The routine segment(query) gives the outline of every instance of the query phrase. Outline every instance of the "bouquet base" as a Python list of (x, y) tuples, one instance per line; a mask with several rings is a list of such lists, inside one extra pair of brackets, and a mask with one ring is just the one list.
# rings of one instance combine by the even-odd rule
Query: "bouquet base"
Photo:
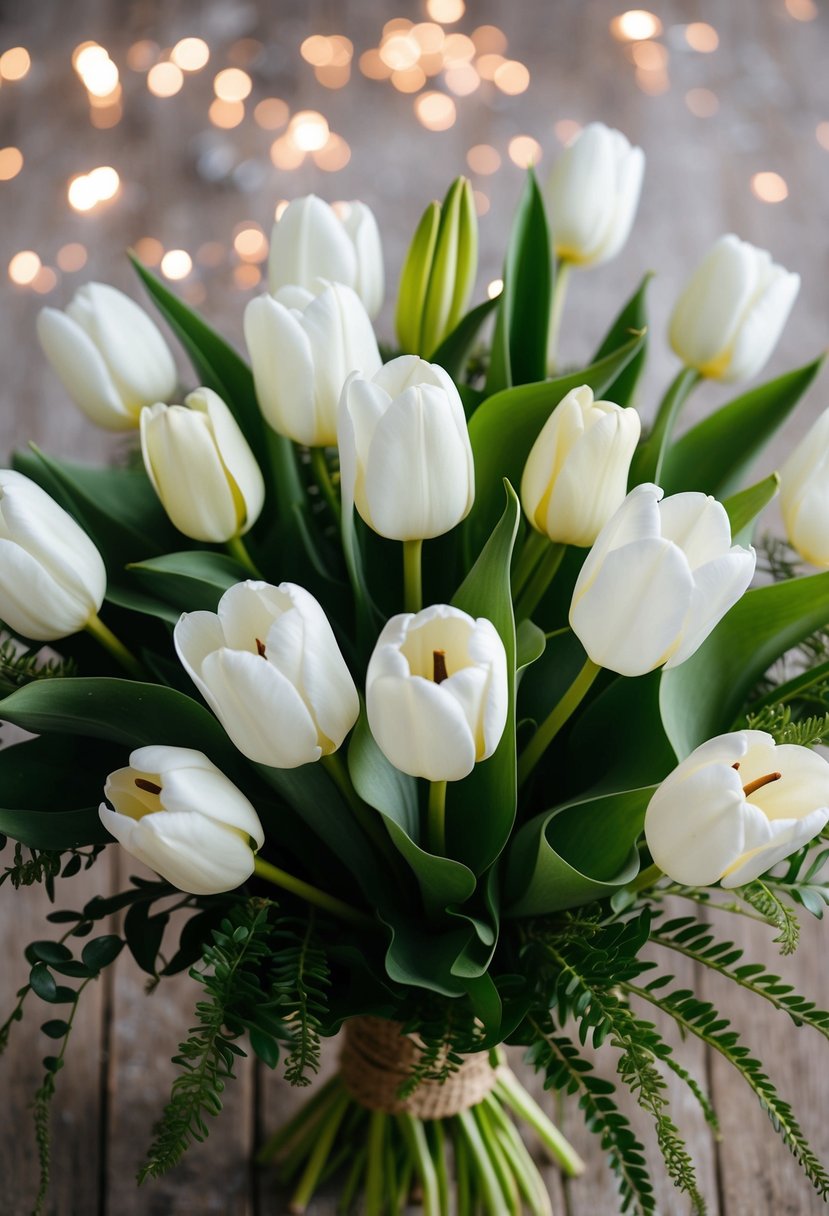
[(408, 1095), (400, 1096), (422, 1049), (397, 1023), (366, 1017), (348, 1022), (339, 1070), (263, 1148), (256, 1159), (261, 1164), (275, 1164), (279, 1181), (294, 1188), (288, 1211), (302, 1214), (321, 1185), (337, 1174), (341, 1174), (340, 1213), (361, 1212), (368, 1216), (395, 1216), (412, 1203), (421, 1205), (425, 1216), (469, 1216), (482, 1211), (489, 1216), (552, 1216), (552, 1208), (541, 1173), (521, 1137), (515, 1120), (530, 1127), (549, 1157), (571, 1176), (582, 1173), (583, 1162), (506, 1065), (502, 1051), (466, 1056), (444, 1082), (424, 1080)]

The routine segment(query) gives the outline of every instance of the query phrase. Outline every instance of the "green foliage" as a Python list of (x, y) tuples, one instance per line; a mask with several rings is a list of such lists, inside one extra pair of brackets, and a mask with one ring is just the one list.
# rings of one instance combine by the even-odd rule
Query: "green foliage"
[(404, 1024), (403, 1033), (416, 1035), (423, 1049), (416, 1058), (411, 1072), (398, 1089), (398, 1095), (402, 1100), (412, 1095), (423, 1082), (444, 1083), (457, 1069), (463, 1061), (463, 1056), (482, 1049), (483, 1031), (468, 1001), (435, 997), (431, 995), (419, 1003), (413, 1016)]
[(5, 638), (0, 644), (0, 692), (6, 693), (36, 680), (65, 678), (77, 675), (77, 664), (73, 658), (44, 658), (40, 650), (31, 650), (12, 638)]
[(780, 953), (786, 955), (794, 953), (799, 942), (800, 928), (796, 914), (762, 881), (756, 880), (739, 889), (739, 895), (768, 923), (778, 930), (778, 936), (773, 939), (780, 947)]
[(763, 882), (776, 893), (782, 894), (800, 905), (818, 919), (822, 918), (825, 908), (829, 903), (829, 872), (826, 867), (829, 860), (829, 847), (825, 847), (827, 843), (826, 828), (824, 834), (817, 838), (817, 847), (814, 841), (789, 858), (785, 872), (781, 875), (766, 875)]
[(293, 1086), (307, 1086), (320, 1067), (320, 1033), (327, 1011), (327, 996), (330, 985), (330, 973), (326, 955), (314, 934), (315, 920), (312, 915), (306, 924), (283, 919), (274, 930), (272, 939), (275, 952), (269, 980), (271, 994), (278, 997), (277, 1008), (286, 1021), (287, 1049), (284, 1065), (284, 1074), (287, 1081)]
[(807, 747), (829, 744), (829, 712), (794, 720), (792, 705), (777, 702), (765, 706), (756, 713), (749, 713), (747, 717), (747, 725), (749, 729), (765, 731), (772, 735), (777, 744), (794, 744)]
[[(0, 874), (0, 887), (8, 880), (15, 889), (43, 882), (50, 900), (54, 900), (54, 879), (59, 876), (69, 879), (82, 869), (89, 870), (103, 850), (103, 844), (94, 845), (88, 849), (74, 849), (59, 851), (25, 848), (18, 841), (15, 845), (12, 864), (6, 866)], [(0, 835), (0, 851), (4, 847), (6, 838)]]

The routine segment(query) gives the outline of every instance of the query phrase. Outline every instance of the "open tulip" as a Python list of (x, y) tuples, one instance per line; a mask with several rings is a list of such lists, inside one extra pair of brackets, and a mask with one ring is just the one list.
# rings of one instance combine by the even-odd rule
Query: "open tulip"
[(158, 403), (143, 409), (140, 421), (142, 455), (148, 476), (174, 526), (191, 539), (212, 543), (224, 543), (247, 532), (257, 519), (263, 505), (265, 492), (262, 474), (237, 423), (224, 401), (209, 388), (201, 388), (188, 395), (183, 406)]
[(141, 747), (130, 754), (129, 765), (108, 775), (104, 791), (106, 801), (98, 808), (102, 824), (132, 856), (143, 862), (178, 889), (198, 896), (230, 891), (245, 882), (253, 873), (255, 853), (264, 845), (264, 834), (259, 818), (249, 800), (202, 752), (178, 747), (157, 745)]
[(780, 470), (780, 504), (788, 539), (797, 552), (807, 561), (818, 567), (829, 567), (829, 408), (817, 420), (790, 455)]
[(247, 581), (231, 587), (220, 599), (217, 613), (198, 611), (183, 615), (174, 630), (174, 644), (182, 664), (238, 749), (252, 761), (279, 768), (294, 768), (330, 754), (340, 746), (359, 715), (358, 694), (326, 616), (316, 599), (301, 587), (288, 582), (275, 586), (259, 581)]
[(392, 617), (381, 633), (369, 663), (366, 681), (366, 704), (369, 726), (381, 750), (395, 767), (406, 773), (436, 782), (461, 779), (470, 773), (477, 762), (493, 754), (504, 731), (508, 707), (507, 661), (503, 643), (493, 624), (485, 618), (475, 619), (451, 605), (434, 605), (415, 614), (407, 613)]
[(644, 831), (654, 862), (675, 881), (690, 886), (704, 886), (720, 881), (725, 888), (749, 883), (817, 835), (829, 820), (829, 763), (815, 751), (796, 745), (775, 745), (772, 736), (763, 731), (745, 730), (718, 736), (695, 749), (660, 785), (647, 808)]
[(106, 592), (106, 571), (100, 554), (91, 540), (70, 515), (39, 486), (24, 475), (11, 470), (0, 470), (0, 621), (26, 638), (41, 641), (63, 638), (86, 628), (97, 615)]
[(675, 667), (690, 657), (749, 586), (755, 569), (755, 550), (731, 544), (731, 529), (725, 508), (713, 498), (693, 491), (664, 498), (661, 488), (647, 483), (636, 486), (599, 534), (582, 567), (573, 594), (570, 611), (570, 625), (594, 663), (626, 676), (639, 676), (660, 666)]
[(560, 259), (577, 265), (588, 266), (605, 262), (617, 254), (628, 239), (638, 205), (644, 169), (644, 153), (639, 147), (632, 147), (623, 134), (600, 123), (591, 123), (580, 132), (559, 157), (550, 176), (547, 189), (547, 199), (555, 251)]
[(611, 402), (595, 401), (588, 385), (571, 390), (554, 409), (535, 442), (526, 463), (521, 484), (521, 497), (524, 510), (532, 526), (555, 542), (585, 547), (592, 545), (598, 534), (625, 498), (630, 465), (641, 431), (640, 415), (633, 409), (624, 409)]
[(761, 371), (776, 345), (799, 290), (800, 277), (773, 263), (769, 253), (729, 234), (718, 240), (691, 277), (676, 303), (670, 322), (669, 335), (672, 348), (686, 366), (697, 370), (702, 376), (728, 382), (747, 380)]
[(474, 498), (474, 464), (462, 403), (453, 381), (441, 368), (411, 355), (398, 357), (381, 368), (370, 380), (354, 373), (346, 382), (339, 407), (338, 429), (343, 497), (353, 502), (364, 521), (379, 535), (408, 542), (438, 536), (450, 530), (468, 514)]
[(358, 201), (338, 205), (337, 210), (313, 194), (291, 202), (273, 228), (269, 259), (269, 286), (273, 294), (287, 286), (299, 286), (312, 291), (318, 279), (330, 280), (354, 288), (371, 316), (375, 316), (382, 306), (384, 291), (383, 257), (379, 233), (374, 215), (366, 205)]
[(247, 304), (244, 321), (245, 337), (250, 352), (258, 403), (271, 428), (296, 442), (312, 446), (335, 445), (337, 438), (337, 407), (344, 383), (352, 371), (370, 378), (382, 365), (373, 328), (362, 302), (352, 289), (337, 283), (317, 284), (318, 294), (300, 287), (281, 288), (275, 296), (263, 295)]
[(159, 330), (144, 310), (131, 299), (111, 286), (93, 282), (79, 288), (65, 312), (51, 308), (41, 310), (37, 322), (38, 337), (44, 351), (73, 401), (98, 425), (114, 431), (138, 427), (141, 408), (154, 402), (168, 400), (175, 392), (177, 377), (173, 358)]

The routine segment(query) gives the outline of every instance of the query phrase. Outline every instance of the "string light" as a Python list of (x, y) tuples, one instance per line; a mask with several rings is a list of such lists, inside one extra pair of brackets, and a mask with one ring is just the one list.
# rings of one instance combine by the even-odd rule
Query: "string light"
[(168, 98), (173, 96), (181, 90), (184, 80), (183, 73), (177, 65), (171, 62), (161, 62), (151, 67), (147, 76), (147, 88), (155, 96), (161, 98)]
[(186, 251), (181, 249), (173, 249), (166, 252), (161, 259), (160, 268), (163, 275), (174, 282), (188, 277), (192, 269), (192, 259)]
[(24, 164), (24, 158), (19, 148), (13, 146), (10, 146), (0, 149), (0, 181), (6, 181), (11, 180), (19, 174)]
[(508, 95), (517, 95), (526, 91), (530, 82), (530, 72), (524, 64), (515, 60), (505, 60), (496, 70), (493, 78), (496, 85), (501, 91)]
[(662, 22), (655, 14), (647, 10), (635, 9), (624, 12), (613, 18), (610, 24), (610, 29), (613, 36), (621, 41), (639, 41), (657, 37), (662, 31)]
[(216, 97), (223, 101), (230, 102), (237, 102), (245, 100), (250, 94), (252, 90), (252, 81), (248, 73), (239, 68), (228, 68), (222, 70), (215, 76), (213, 84)]
[(170, 56), (173, 63), (184, 71), (195, 72), (205, 67), (210, 57), (210, 50), (208, 45), (203, 39), (196, 37), (186, 37), (178, 42), (173, 48)]
[(12, 257), (8, 265), (8, 273), (11, 280), (18, 285), (27, 286), (33, 282), (41, 268), (42, 263), (38, 254), (31, 250), (25, 250), (17, 253)]
[(9, 82), (15, 82), (24, 78), (30, 70), (31, 60), (29, 53), (24, 47), (16, 47), (6, 50), (0, 57), (0, 77)]

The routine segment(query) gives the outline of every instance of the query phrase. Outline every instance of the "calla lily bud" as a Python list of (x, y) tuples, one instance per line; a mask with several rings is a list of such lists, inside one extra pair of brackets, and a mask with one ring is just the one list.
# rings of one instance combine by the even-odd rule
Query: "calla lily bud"
[(111, 286), (93, 282), (79, 289), (64, 313), (51, 307), (41, 310), (37, 322), (37, 332), (43, 350), (73, 401), (97, 425), (115, 431), (138, 427), (141, 408), (154, 402), (168, 400), (175, 392), (177, 377), (173, 358), (159, 330), (144, 310), (131, 299)]
[(829, 763), (815, 751), (796, 745), (775, 745), (772, 736), (763, 731), (747, 730), (717, 736), (694, 750), (659, 786), (649, 804), (645, 820), (646, 841), (655, 863), (677, 883), (697, 887), (718, 882), (729, 889), (752, 881), (816, 836), (829, 820)]
[(79, 632), (98, 614), (106, 592), (106, 571), (99, 551), (73, 518), (38, 485), (20, 473), (9, 470), (0, 470), (0, 621), (25, 638), (41, 641), (55, 640)]
[(406, 351), (429, 357), (455, 327), (466, 311), (477, 274), (478, 254), (478, 228), (472, 188), (468, 180), (461, 176), (453, 183), (442, 205), (434, 202), (426, 209), (416, 231), (402, 270), (397, 306), (396, 325), (399, 342)]
[(780, 470), (780, 504), (788, 539), (797, 552), (808, 562), (816, 566), (829, 568), (829, 408), (817, 420), (791, 454)]
[(731, 544), (730, 522), (723, 506), (712, 497), (691, 491), (664, 498), (662, 489), (647, 482), (634, 488), (599, 534), (580, 571), (571, 602), (570, 625), (594, 663), (626, 676), (639, 676), (661, 666), (676, 667), (691, 656), (750, 585), (757, 559), (754, 550)]
[(190, 894), (207, 895), (233, 890), (253, 874), (255, 854), (264, 844), (264, 834), (259, 818), (249, 800), (201, 751), (158, 745), (142, 747), (130, 753), (129, 766), (113, 772), (107, 779), (99, 815), (104, 826), (132, 856), (144, 863), (175, 887)]
[(594, 401), (592, 390), (587, 385), (571, 390), (554, 409), (535, 442), (526, 463), (521, 484), (521, 497), (524, 510), (532, 526), (555, 542), (585, 547), (592, 545), (601, 530), (625, 499), (630, 464), (641, 432), (640, 415), (633, 409), (624, 409), (611, 402)]
[(549, 178), (546, 195), (555, 252), (563, 260), (582, 266), (596, 265), (607, 261), (619, 253), (627, 240), (635, 217), (641, 190), (645, 159), (642, 149), (631, 145), (623, 134), (600, 123), (591, 123), (580, 132), (559, 157)]
[(263, 295), (247, 304), (244, 321), (245, 337), (250, 352), (257, 397), (264, 416), (272, 428), (296, 442), (312, 446), (336, 445), (338, 401), (349, 373), (356, 371), (369, 378), (381, 367), (381, 359), (371, 322), (356, 292), (338, 283), (318, 284), (318, 295), (301, 287), (284, 287), (273, 296)]
[(359, 715), (359, 696), (326, 616), (316, 599), (301, 587), (288, 582), (275, 586), (251, 580), (232, 586), (220, 599), (217, 613), (198, 611), (183, 615), (174, 630), (174, 643), (182, 664), (238, 749), (251, 760), (277, 768), (292, 768), (315, 761), (339, 748)]
[(800, 277), (772, 262), (770, 254), (730, 234), (718, 240), (694, 273), (678, 299), (671, 317), (669, 335), (672, 348), (687, 367), (696, 369), (702, 376), (728, 382), (747, 380), (760, 372), (776, 345), (799, 290)]
[(503, 643), (493, 624), (485, 618), (475, 619), (454, 607), (436, 604), (415, 614), (401, 614), (391, 618), (381, 633), (369, 663), (366, 681), (366, 706), (369, 725), (376, 742), (392, 764), (405, 773), (435, 781), (460, 780), (471, 772), (476, 762), (488, 758), (498, 746), (506, 724), (508, 705), (507, 659)]
[(357, 201), (337, 205), (337, 209), (312, 194), (291, 202), (273, 228), (268, 265), (270, 290), (274, 295), (285, 286), (299, 286), (312, 291), (318, 279), (339, 283), (356, 290), (370, 316), (375, 316), (382, 306), (384, 291), (383, 255), (379, 233), (374, 215), (366, 205)]
[(161, 502), (175, 527), (191, 539), (213, 543), (224, 543), (247, 532), (259, 516), (264, 502), (265, 489), (261, 471), (236, 421), (224, 401), (209, 388), (200, 388), (187, 396), (183, 406), (158, 403), (142, 410), (140, 422), (141, 445), (146, 472)]
[(450, 530), (468, 514), (474, 498), (474, 464), (463, 407), (456, 386), (442, 368), (413, 356), (400, 356), (382, 367), (370, 380), (354, 373), (345, 384), (339, 408), (338, 430), (343, 501), (353, 502), (364, 521), (379, 534), (395, 540), (415, 540), (438, 536)]

